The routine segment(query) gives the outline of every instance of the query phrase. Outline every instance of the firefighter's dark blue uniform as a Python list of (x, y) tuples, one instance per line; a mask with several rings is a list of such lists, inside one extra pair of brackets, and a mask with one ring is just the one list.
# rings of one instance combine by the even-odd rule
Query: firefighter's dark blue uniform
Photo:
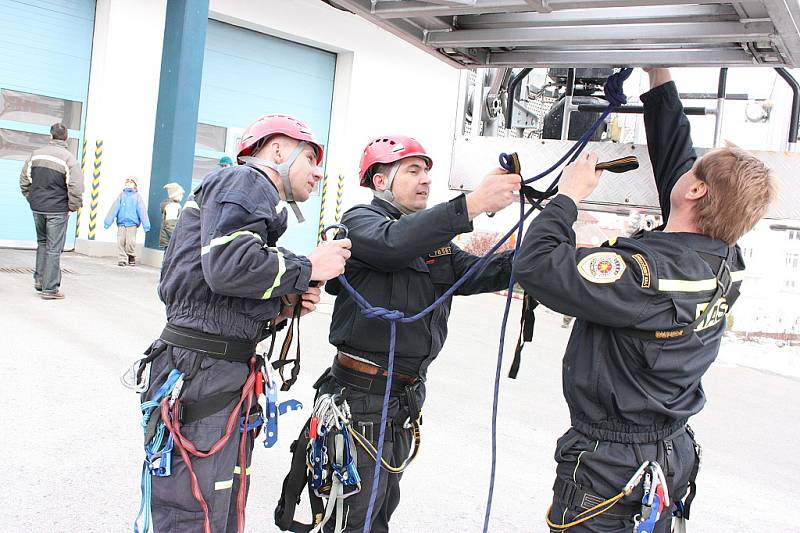
[[(701, 234), (643, 231), (596, 248), (577, 248), (572, 226), (579, 212), (570, 197), (556, 196), (532, 223), (523, 242), (515, 268), (518, 282), (537, 300), (553, 310), (577, 317), (563, 360), (563, 392), (569, 408), (572, 427), (558, 442), (555, 455), (558, 466), (550, 520), (562, 525), (601, 500), (617, 494), (643, 460), (657, 460), (665, 470), (672, 500), (683, 498), (697, 457), (693, 437), (685, 428), (688, 418), (702, 410), (705, 400), (701, 378), (715, 360), (726, 324), (725, 314), (737, 297), (744, 266), (739, 249)], [(690, 137), (690, 127), (672, 81), (642, 95), (648, 145), (665, 222), (669, 215), (670, 192), (678, 179), (693, 166), (696, 156)], [(570, 531), (630, 532), (633, 515), (640, 509), (641, 487), (604, 515), (574, 527)], [(685, 336), (675, 336), (667, 333), (696, 320), (715, 293), (718, 264), (727, 257), (733, 284), (726, 298), (719, 299), (703, 321)], [(668, 531), (670, 511), (664, 511), (656, 531)]]
[[(150, 397), (173, 368), (195, 375), (183, 386), (181, 400), (190, 413), (192, 404), (213, 398), (224, 398), (215, 413), (184, 423), (182, 432), (200, 450), (207, 450), (224, 434), (224, 426), (239, 397), (249, 370), (246, 360), (254, 353), (256, 343), (267, 334), (266, 325), (281, 312), (280, 296), (292, 293), (301, 294), (308, 289), (311, 272), (310, 260), (277, 246), (277, 242), (288, 226), (286, 209), (278, 210), (278, 191), (268, 176), (258, 169), (246, 165), (220, 169), (205, 177), (200, 190), (182, 212), (165, 255), (158, 292), (165, 304), (170, 338), (177, 342), (152, 362), (150, 388), (144, 396)], [(239, 483), (237, 456), (241, 433), (237, 432), (217, 454), (205, 459), (193, 458), (192, 465), (209, 508), (213, 532), (236, 531), (236, 499)], [(192, 495), (189, 474), (178, 453), (173, 453), (170, 477), (152, 477), (152, 504), (154, 525), (157, 531), (202, 531), (203, 517), (200, 506)], [(183, 339), (191, 341), (194, 337), (214, 348), (219, 343), (243, 346), (244, 358), (237, 361), (220, 354), (201, 356), (197, 351), (180, 347)], [(164, 345), (167, 330), (152, 348)], [(252, 441), (248, 443), (248, 469)]]
[[(408, 317), (428, 307), (460, 278), (480, 258), (462, 250), (451, 241), (457, 234), (472, 231), (472, 224), (468, 218), (465, 197), (461, 195), (455, 199), (409, 215), (402, 215), (393, 205), (376, 198), (370, 205), (356, 206), (344, 214), (342, 223), (349, 228), (353, 256), (347, 261), (345, 275), (350, 282), (372, 305), (403, 311)], [(425, 398), (424, 379), (429, 365), (441, 350), (447, 335), (447, 323), (452, 301), (450, 297), (428, 316), (416, 322), (399, 324), (397, 329), (394, 383), (399, 389), (410, 385), (417, 408), (421, 408)], [(389, 343), (389, 327), (384, 321), (364, 317), (349, 295), (335, 279), (326, 284), (326, 291), (336, 295), (329, 340), (342, 353), (386, 369)], [(377, 445), (385, 379), (371, 376), (372, 389), (358, 387), (364, 376), (340, 367), (336, 358), (327, 381), (320, 388), (320, 393), (346, 389), (355, 428)], [(413, 415), (409, 409), (407, 396), (398, 390), (390, 398), (384, 458), (394, 465), (399, 465), (408, 457), (412, 444), (412, 430), (402, 424)], [(511, 252), (495, 254), (483, 270), (459, 288), (456, 295), (467, 295), (500, 290), (508, 286), (512, 267)], [(365, 520), (375, 464), (359, 445), (358, 450), (358, 469), (364, 490), (343, 500), (348, 524), (344, 531), (361, 531)], [(388, 474), (383, 470), (370, 531), (377, 533), (388, 532), (388, 522), (400, 499), (399, 481), (403, 474)], [(332, 532), (333, 520), (325, 526)]]

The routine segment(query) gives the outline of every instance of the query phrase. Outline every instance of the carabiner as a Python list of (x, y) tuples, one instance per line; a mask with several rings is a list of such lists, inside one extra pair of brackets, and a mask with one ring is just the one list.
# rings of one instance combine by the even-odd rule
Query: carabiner
[[(336, 223), (328, 226), (323, 229), (320, 235), (323, 241), (328, 241), (327, 234), (330, 230), (335, 229), (337, 230), (337, 234), (334, 236), (334, 240), (338, 240), (340, 238), (348, 238), (349, 232), (348, 228), (344, 225), (340, 223)], [(338, 231), (343, 231), (344, 235), (341, 237), (339, 237)]]
[[(148, 390), (149, 386), (150, 371), (150, 367), (149, 363), (143, 363), (144, 359), (138, 359), (133, 363), (129, 369), (120, 376), (121, 383), (127, 388), (137, 393), (142, 393)], [(143, 364), (147, 366), (143, 370), (142, 368)], [(141, 371), (141, 379), (138, 377)]]

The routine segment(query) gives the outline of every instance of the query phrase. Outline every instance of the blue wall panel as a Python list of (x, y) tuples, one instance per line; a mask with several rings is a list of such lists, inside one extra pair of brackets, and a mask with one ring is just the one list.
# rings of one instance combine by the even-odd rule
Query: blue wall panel
[[(95, 0), (0, 0), (0, 88), (82, 102), (81, 129), (70, 131), (70, 137), (82, 142), (85, 119), (95, 11)], [(0, 241), (35, 241), (35, 232), (28, 204), (19, 192), (18, 177), (24, 162), (0, 158)], [(0, 127), (37, 133), (48, 133), (50, 127), (0, 120)], [(68, 242), (74, 242), (74, 214), (68, 232)]]
[[(327, 146), (333, 90), (336, 54), (216, 21), (210, 19), (206, 41), (198, 122), (231, 128), (243, 128), (261, 115), (269, 113), (282, 113), (295, 116), (308, 124), (322, 143)], [(290, 214), (290, 228), (281, 240), (281, 245), (298, 253), (309, 253), (315, 245), (320, 205), (319, 196), (313, 196), (301, 206), (307, 221), (299, 226)]]

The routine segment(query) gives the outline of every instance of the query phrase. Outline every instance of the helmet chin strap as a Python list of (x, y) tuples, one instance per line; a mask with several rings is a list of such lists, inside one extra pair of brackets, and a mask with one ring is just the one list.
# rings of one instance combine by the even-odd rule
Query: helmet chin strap
[(286, 201), (291, 208), (298, 222), (303, 223), (305, 219), (299, 207), (295, 201), (289, 176), (289, 170), (306, 145), (306, 141), (300, 141), (299, 143), (289, 155), (284, 162), (280, 164), (267, 160), (250, 156), (240, 157), (239, 159), (246, 163), (252, 163), (264, 166), (275, 170), (279, 175), (283, 183), (284, 195)]
[(394, 195), (391, 190), (393, 185), (394, 179), (399, 169), (401, 163), (397, 162), (392, 165), (392, 166), (387, 178), (387, 188), (383, 191), (378, 191), (373, 188), (373, 195), (376, 197), (389, 203), (399, 210), (402, 213), (407, 215), (414, 212), (403, 206), (397, 202)]

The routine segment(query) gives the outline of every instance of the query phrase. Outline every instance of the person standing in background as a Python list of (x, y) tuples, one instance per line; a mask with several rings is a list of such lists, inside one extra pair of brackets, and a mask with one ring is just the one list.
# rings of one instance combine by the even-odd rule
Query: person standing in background
[(20, 176), (20, 191), (28, 201), (32, 210), (37, 234), (36, 266), (34, 273), (34, 288), (41, 293), (42, 299), (52, 300), (65, 298), (60, 289), (61, 277), (60, 258), (65, 242), (69, 213), (76, 211), (82, 206), (82, 196), (84, 189), (84, 178), (75, 156), (67, 148), (68, 130), (62, 123), (52, 124), (50, 131), (51, 140), (47, 145), (34, 151), (23, 166)]
[(176, 226), (179, 215), (181, 211), (181, 204), (185, 190), (177, 183), (173, 182), (165, 185), (164, 188), (167, 192), (168, 198), (161, 203), (161, 225), (159, 243), (160, 249), (166, 249)]
[(104, 226), (107, 230), (116, 220), (118, 231), (118, 266), (135, 266), (136, 262), (135, 257), (136, 234), (139, 226), (143, 226), (145, 232), (150, 231), (150, 223), (144, 202), (138, 191), (138, 186), (136, 178), (132, 176), (126, 179), (123, 190), (111, 207), (104, 221)]

